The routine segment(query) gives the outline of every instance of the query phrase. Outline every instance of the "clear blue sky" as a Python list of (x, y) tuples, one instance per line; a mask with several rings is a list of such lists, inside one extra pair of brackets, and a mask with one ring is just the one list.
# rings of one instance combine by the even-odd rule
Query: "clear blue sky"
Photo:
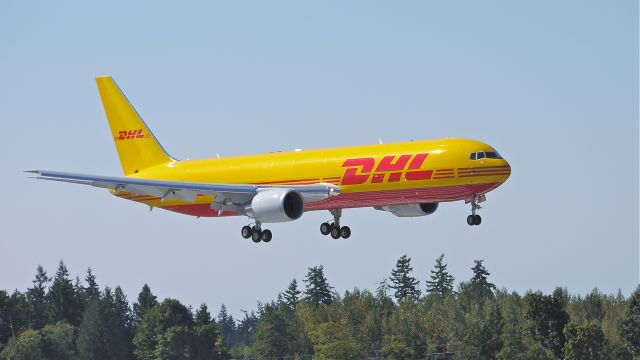
[[(605, 292), (631, 292), (638, 284), (638, 1), (586, 1), (340, 2), (201, 2), (175, 6), (173, 2), (47, 2), (3, 1), (0, 6), (0, 120), (2, 124), (2, 205), (0, 209), (0, 289), (27, 289), (39, 263), (52, 274), (61, 258), (75, 276), (92, 266), (101, 285), (121, 285), (133, 301), (145, 281), (159, 297), (174, 297), (195, 306), (204, 301), (216, 310), (224, 302), (234, 314), (276, 297), (294, 276), (301, 282), (309, 266), (323, 264), (330, 283), (340, 292), (355, 287), (372, 289), (389, 274), (399, 256), (409, 254), (422, 287), (436, 257), (443, 253), (456, 280), (468, 280), (473, 259), (484, 259), (493, 282), (510, 290), (540, 289), (547, 292), (560, 285), (582, 295), (595, 287)], [(329, 213), (307, 213), (298, 222), (273, 225), (274, 241), (257, 245), (239, 236), (246, 218), (196, 219), (116, 199), (103, 190), (27, 179), (23, 169), (37, 168), (111, 175), (122, 174), (95, 86), (95, 75), (112, 74), (170, 154), (181, 159), (255, 153), (298, 148), (312, 148), (445, 137), (469, 137), (490, 143), (512, 163), (513, 175), (505, 185), (487, 196), (481, 227), (470, 227), (464, 222), (470, 208), (462, 203), (446, 203), (431, 217), (403, 219), (371, 209), (346, 210), (342, 221), (353, 229), (352, 239), (336, 241), (320, 235), (318, 228)]]

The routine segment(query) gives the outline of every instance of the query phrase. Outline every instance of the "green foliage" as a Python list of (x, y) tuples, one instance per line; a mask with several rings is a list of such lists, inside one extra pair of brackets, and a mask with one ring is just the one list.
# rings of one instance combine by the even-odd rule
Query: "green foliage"
[(640, 357), (640, 286), (632, 295), (629, 302), (628, 307), (624, 314), (623, 318), (620, 325), (620, 330), (623, 341), (631, 353), (636, 357)]
[(419, 281), (410, 275), (413, 270), (410, 264), (411, 259), (407, 255), (403, 255), (398, 260), (395, 268), (392, 272), (390, 279), (391, 283), (390, 288), (395, 290), (394, 295), (397, 301), (414, 301), (418, 299), (421, 293), (418, 287)]
[(81, 305), (81, 295), (77, 293), (69, 277), (69, 273), (62, 260), (60, 262), (57, 271), (47, 294), (47, 306), (46, 310), (49, 323), (55, 323), (59, 321), (65, 321), (75, 326), (79, 325), (82, 312)]
[(297, 281), (296, 279), (293, 279), (286, 290), (283, 294), (283, 299), (286, 305), (291, 309), (295, 309), (296, 306), (300, 298), (301, 293), (298, 288)]
[(76, 358), (76, 345), (74, 341), (75, 337), (75, 328), (69, 324), (64, 322), (59, 322), (52, 325), (47, 325), (40, 330), (40, 333), (42, 341), (42, 350), (47, 360), (71, 360)]
[(441, 254), (436, 260), (436, 262), (434, 270), (431, 270), (431, 281), (427, 280), (426, 283), (427, 289), (427, 293), (431, 294), (435, 294), (439, 295), (442, 300), (445, 296), (453, 291), (453, 287), (454, 277), (448, 273), (447, 268), (447, 264), (443, 262), (444, 254)]
[(135, 325), (139, 324), (143, 319), (148, 311), (154, 307), (158, 304), (156, 296), (152, 294), (149, 286), (145, 283), (142, 289), (137, 298), (137, 302), (133, 304), (133, 318)]
[(40, 360), (44, 358), (44, 355), (42, 351), (42, 339), (39, 333), (35, 330), (27, 329), (21, 333), (17, 338), (12, 338), (1, 353), (2, 359), (13, 360)]
[(78, 333), (78, 352), (81, 359), (127, 359), (132, 358), (131, 351), (131, 333), (127, 324), (129, 316), (128, 305), (126, 309), (121, 309), (122, 304), (118, 304), (108, 287), (102, 295), (91, 299), (85, 308)]
[(548, 295), (543, 295), (540, 293), (530, 293), (524, 298), (527, 304), (527, 308), (525, 316), (529, 323), (529, 330), (534, 339), (541, 342), (540, 343), (546, 348), (552, 352), (556, 357), (562, 357), (562, 350), (565, 340), (563, 329), (565, 325), (569, 320), (569, 316), (562, 306), (561, 302), (558, 298)]
[(260, 314), (260, 321), (255, 331), (254, 338), (254, 351), (258, 356), (267, 358), (272, 357), (280, 357), (289, 355), (306, 354), (310, 349), (309, 341), (306, 337), (303, 330), (303, 326), (301, 322), (287, 305), (283, 303), (272, 303), (264, 306)]
[(474, 294), (476, 298), (480, 299), (482, 302), (485, 299), (493, 296), (493, 291), (496, 290), (496, 286), (488, 281), (488, 277), (490, 274), (486, 269), (483, 264), (483, 260), (474, 260), (474, 265), (471, 269), (473, 272), (473, 276), (469, 283), (471, 290)]
[(304, 281), (306, 285), (305, 294), (305, 300), (316, 306), (321, 304), (328, 305), (333, 301), (332, 287), (329, 284), (324, 274), (323, 266), (319, 265), (308, 269), (307, 275)]
[(599, 325), (592, 323), (588, 323), (577, 325), (574, 323), (570, 323), (565, 326), (564, 333), (566, 340), (564, 347), (564, 358), (568, 360), (590, 359), (592, 360), (605, 359), (610, 357), (605, 355), (605, 344), (604, 333)]
[(46, 293), (50, 280), (47, 275), (42, 266), (38, 265), (36, 275), (33, 281), (33, 286), (26, 291), (27, 298), (32, 305), (32, 327), (35, 329), (41, 329), (46, 323), (47, 319), (45, 311), (46, 299)]
[[(194, 312), (176, 300), (166, 299), (159, 304), (147, 285), (142, 288), (132, 311), (121, 287), (99, 289), (95, 276), (89, 269), (83, 284), (77, 277), (74, 285), (62, 262), (50, 287), (46, 271), (39, 266), (32, 286), (25, 293), (0, 291), (0, 359), (195, 359), (202, 360), (236, 358), (349, 359), (372, 358), (407, 359), (417, 358), (436, 359), (614, 359), (629, 360), (640, 357), (640, 288), (628, 300), (619, 292), (616, 296), (603, 294), (596, 289), (585, 296), (570, 295), (566, 288), (556, 288), (551, 295), (528, 293), (522, 298), (518, 293), (495, 289), (481, 260), (474, 263), (472, 280), (460, 283), (455, 293), (442, 256), (437, 259), (429, 282), (427, 296), (419, 298), (418, 281), (411, 276), (410, 258), (404, 256), (399, 260), (390, 282), (383, 281), (375, 293), (357, 288), (344, 292), (343, 296), (332, 291), (321, 266), (309, 268), (303, 300), (296, 280), (275, 301), (258, 305), (257, 311), (245, 312), (241, 321), (236, 321), (223, 305), (215, 321), (204, 303)], [(79, 312), (79, 326), (57, 318), (74, 319)], [(397, 303), (391, 298), (389, 288), (396, 290)]]
[(309, 334), (314, 347), (314, 359), (362, 359), (363, 355), (361, 347), (352, 337), (344, 323), (338, 323), (332, 321), (319, 324), (316, 328), (312, 330)]

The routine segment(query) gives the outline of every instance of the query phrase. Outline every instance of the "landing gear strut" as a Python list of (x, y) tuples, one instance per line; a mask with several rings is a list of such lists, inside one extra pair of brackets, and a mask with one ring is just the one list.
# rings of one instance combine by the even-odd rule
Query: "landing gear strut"
[(322, 223), (320, 227), (320, 232), (324, 235), (328, 235), (330, 234), (333, 239), (337, 239), (341, 238), (348, 239), (351, 235), (351, 229), (347, 226), (340, 226), (340, 218), (342, 213), (341, 209), (330, 210), (330, 211), (334, 219), (332, 223), (326, 222)]
[(272, 238), (272, 232), (267, 229), (262, 230), (260, 221), (256, 221), (255, 225), (251, 227), (251, 226), (247, 225), (242, 227), (241, 232), (242, 237), (246, 239), (251, 238), (253, 242), (258, 243), (261, 241), (266, 242), (270, 242)]
[(467, 224), (471, 226), (476, 225), (480, 225), (482, 220), (480, 215), (476, 214), (477, 210), (481, 209), (481, 206), (477, 203), (485, 201), (486, 199), (484, 195), (480, 195), (478, 196), (474, 196), (474, 197), (471, 202), (472, 210), (472, 214), (467, 217)]

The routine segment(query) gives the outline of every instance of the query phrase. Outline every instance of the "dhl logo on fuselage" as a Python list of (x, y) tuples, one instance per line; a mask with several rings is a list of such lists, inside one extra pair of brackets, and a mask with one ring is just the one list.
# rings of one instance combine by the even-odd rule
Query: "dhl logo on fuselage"
[(346, 169), (341, 182), (342, 185), (355, 185), (367, 183), (381, 183), (385, 181), (390, 182), (397, 182), (401, 180), (404, 173), (404, 178), (408, 181), (430, 180), (434, 170), (420, 170), (429, 153), (419, 153), (417, 154), (394, 155), (384, 156), (376, 165), (376, 159), (372, 157), (346, 159), (342, 165)]
[(138, 129), (136, 130), (126, 130), (118, 131), (118, 136), (113, 138), (117, 141), (122, 140), (129, 140), (141, 138), (145, 138), (149, 136), (148, 134), (143, 134), (143, 129)]

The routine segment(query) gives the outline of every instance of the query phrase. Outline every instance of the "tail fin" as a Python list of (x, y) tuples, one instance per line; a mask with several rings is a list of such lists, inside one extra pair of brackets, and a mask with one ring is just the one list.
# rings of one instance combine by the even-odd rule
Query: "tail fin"
[(174, 161), (165, 151), (147, 126), (110, 76), (101, 76), (96, 78), (98, 88), (121, 164), (125, 175), (134, 174), (143, 169), (158, 164)]

